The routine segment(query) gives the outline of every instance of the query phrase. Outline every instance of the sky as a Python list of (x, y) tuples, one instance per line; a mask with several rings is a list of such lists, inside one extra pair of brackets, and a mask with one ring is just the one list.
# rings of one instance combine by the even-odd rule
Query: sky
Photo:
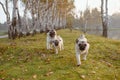
[[(91, 9), (97, 7), (100, 11), (101, 4), (101, 0), (82, 0), (75, 0), (74, 4), (76, 8), (75, 11), (77, 13), (78, 13), (85, 10), (86, 9), (86, 5), (87, 5), (89, 5), (87, 6)], [(111, 15), (114, 13), (119, 12), (120, 12), (120, 0), (108, 0), (108, 14)], [(87, 1), (88, 1), (88, 4), (87, 3)]]
[[(120, 12), (120, 0), (108, 0), (108, 14), (111, 15), (116, 12)], [(78, 14), (79, 14), (80, 11), (84, 11), (86, 8), (86, 6), (87, 0), (75, 0), (74, 4), (75, 6), (75, 13)], [(100, 11), (100, 8), (101, 0), (88, 0), (88, 7), (91, 9), (97, 7)], [(6, 17), (0, 4), (0, 23), (4, 23), (6, 21)], [(18, 3), (18, 7), (20, 11), (19, 10), (21, 16), (22, 15), (23, 15), (24, 8), (22, 3), (19, 1)], [(10, 16), (12, 13), (12, 5), (10, 2), (9, 6)], [(0, 0), (3, 4), (5, 0)]]

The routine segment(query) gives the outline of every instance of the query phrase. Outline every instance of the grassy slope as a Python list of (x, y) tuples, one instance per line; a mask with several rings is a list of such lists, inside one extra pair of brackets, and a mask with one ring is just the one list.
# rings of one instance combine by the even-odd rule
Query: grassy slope
[(91, 46), (90, 47), (89, 53), (86, 61), (82, 61), (82, 65), (79, 67), (76, 66), (76, 61), (74, 47), (75, 40), (81, 33), (78, 31), (73, 30), (73, 32), (70, 32), (70, 31), (66, 29), (67, 30), (61, 30), (57, 31), (59, 35), (61, 35), (62, 36), (64, 40), (64, 44), (65, 50), (60, 52), (58, 55), (54, 54), (54, 51), (52, 50), (50, 51), (46, 50), (46, 34), (35, 35), (34, 37), (29, 36), (29, 37), (18, 39), (14, 41), (13, 41), (6, 39), (0, 39), (0, 80), (3, 78), (3, 79), (8, 80), (83, 80), (81, 79), (88, 80), (120, 80), (120, 75), (119, 77), (120, 71), (120, 41), (111, 40), (100, 37), (95, 36), (91, 35), (87, 35), (88, 40)]

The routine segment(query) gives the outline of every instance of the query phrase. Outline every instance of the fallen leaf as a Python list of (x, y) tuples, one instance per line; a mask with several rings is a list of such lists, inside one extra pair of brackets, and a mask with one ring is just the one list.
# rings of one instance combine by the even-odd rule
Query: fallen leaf
[(38, 66), (38, 69), (42, 69), (42, 67), (40, 66)]
[(49, 76), (54, 73), (51, 71), (47, 73), (46, 72), (45, 76)]
[(97, 77), (97, 80), (101, 80), (100, 77)]
[(36, 73), (34, 76), (33, 74), (33, 78), (36, 79), (37, 77)]
[(50, 75), (54, 73), (52, 71), (48, 73), (50, 74)]
[(29, 70), (26, 69), (23, 71), (27, 72)]
[(10, 61), (10, 58), (8, 58), (8, 61)]
[(50, 60), (48, 57), (47, 61), (49, 62)]
[(101, 62), (105, 63), (108, 67), (112, 67), (113, 65), (111, 63), (104, 61)]
[(12, 80), (15, 80), (15, 78), (12, 78)]
[(95, 71), (91, 71), (92, 75), (93, 74), (97, 73)]
[(95, 69), (100, 69), (97, 67), (95, 67)]
[(19, 77), (17, 80), (21, 80)]
[(45, 54), (41, 54), (42, 57), (46, 57), (46, 55)]
[(112, 67), (112, 64), (108, 62), (106, 62), (106, 63), (108, 67)]
[(83, 79), (85, 79), (85, 75), (81, 75), (79, 76)]
[(4, 76), (3, 78), (0, 78), (0, 80), (5, 80)]

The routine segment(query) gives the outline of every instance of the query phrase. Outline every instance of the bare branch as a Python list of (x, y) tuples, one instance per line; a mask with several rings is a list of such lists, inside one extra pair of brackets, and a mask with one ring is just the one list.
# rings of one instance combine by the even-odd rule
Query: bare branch
[(1, 5), (5, 14), (7, 15), (7, 14), (6, 10), (2, 2), (0, 2)]

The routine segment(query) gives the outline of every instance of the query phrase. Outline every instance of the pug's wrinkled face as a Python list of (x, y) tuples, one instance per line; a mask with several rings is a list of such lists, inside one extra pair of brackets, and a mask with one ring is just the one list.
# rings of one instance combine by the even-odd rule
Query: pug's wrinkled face
[(76, 44), (78, 45), (79, 49), (79, 50), (84, 51), (87, 45), (86, 41), (82, 40), (76, 39)]
[(49, 36), (51, 37), (55, 37), (56, 33), (56, 31), (54, 30), (50, 30), (49, 33), (50, 33)]

